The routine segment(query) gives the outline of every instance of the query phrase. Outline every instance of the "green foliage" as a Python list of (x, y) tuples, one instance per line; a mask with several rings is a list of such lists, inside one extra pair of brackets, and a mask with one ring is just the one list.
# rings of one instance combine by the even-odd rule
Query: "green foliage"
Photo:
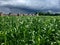
[(56, 17), (50, 16), (52, 17), (48, 16), (43, 17), (45, 16), (0, 16), (0, 45), (60, 45), (60, 16)]
[(60, 13), (56, 13), (46, 12), (36, 12), (35, 15), (44, 16), (60, 16)]

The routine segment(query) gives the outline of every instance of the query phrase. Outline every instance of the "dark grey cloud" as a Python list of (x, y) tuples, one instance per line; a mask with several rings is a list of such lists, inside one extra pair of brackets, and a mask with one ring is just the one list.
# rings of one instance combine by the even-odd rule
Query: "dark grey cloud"
[[(0, 0), (0, 11), (11, 12), (13, 11), (13, 12), (16, 12), (17, 11), (17, 12), (26, 12), (27, 13), (29, 11), (29, 12), (36, 12), (36, 11), (53, 11), (54, 12), (55, 11), (55, 12), (59, 12), (60, 11), (60, 0)], [(2, 7), (5, 8), (5, 9), (1, 9)], [(6, 11), (6, 9), (8, 10)], [(14, 8), (13, 8), (14, 7)], [(30, 11), (29, 10), (30, 10)]]

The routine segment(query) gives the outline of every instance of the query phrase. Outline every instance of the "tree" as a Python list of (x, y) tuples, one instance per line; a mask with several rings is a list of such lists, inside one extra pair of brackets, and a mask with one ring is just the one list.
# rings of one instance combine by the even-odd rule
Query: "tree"
[(2, 12), (0, 12), (0, 17), (2, 14)]
[(9, 15), (13, 14), (11, 13), (7, 14)]

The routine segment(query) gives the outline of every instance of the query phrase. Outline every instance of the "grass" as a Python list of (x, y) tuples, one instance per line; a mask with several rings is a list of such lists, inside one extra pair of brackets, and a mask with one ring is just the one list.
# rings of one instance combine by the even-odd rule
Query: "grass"
[(0, 16), (0, 45), (60, 45), (60, 16)]

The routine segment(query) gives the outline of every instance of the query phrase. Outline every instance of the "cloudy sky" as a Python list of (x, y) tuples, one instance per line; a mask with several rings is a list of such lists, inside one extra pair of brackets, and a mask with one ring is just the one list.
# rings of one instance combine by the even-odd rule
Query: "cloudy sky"
[(0, 12), (10, 13), (8, 12), (17, 13), (33, 13), (39, 11), (39, 12), (42, 11), (46, 11), (44, 12), (49, 11), (56, 12), (60, 12), (60, 0), (0, 0)]

